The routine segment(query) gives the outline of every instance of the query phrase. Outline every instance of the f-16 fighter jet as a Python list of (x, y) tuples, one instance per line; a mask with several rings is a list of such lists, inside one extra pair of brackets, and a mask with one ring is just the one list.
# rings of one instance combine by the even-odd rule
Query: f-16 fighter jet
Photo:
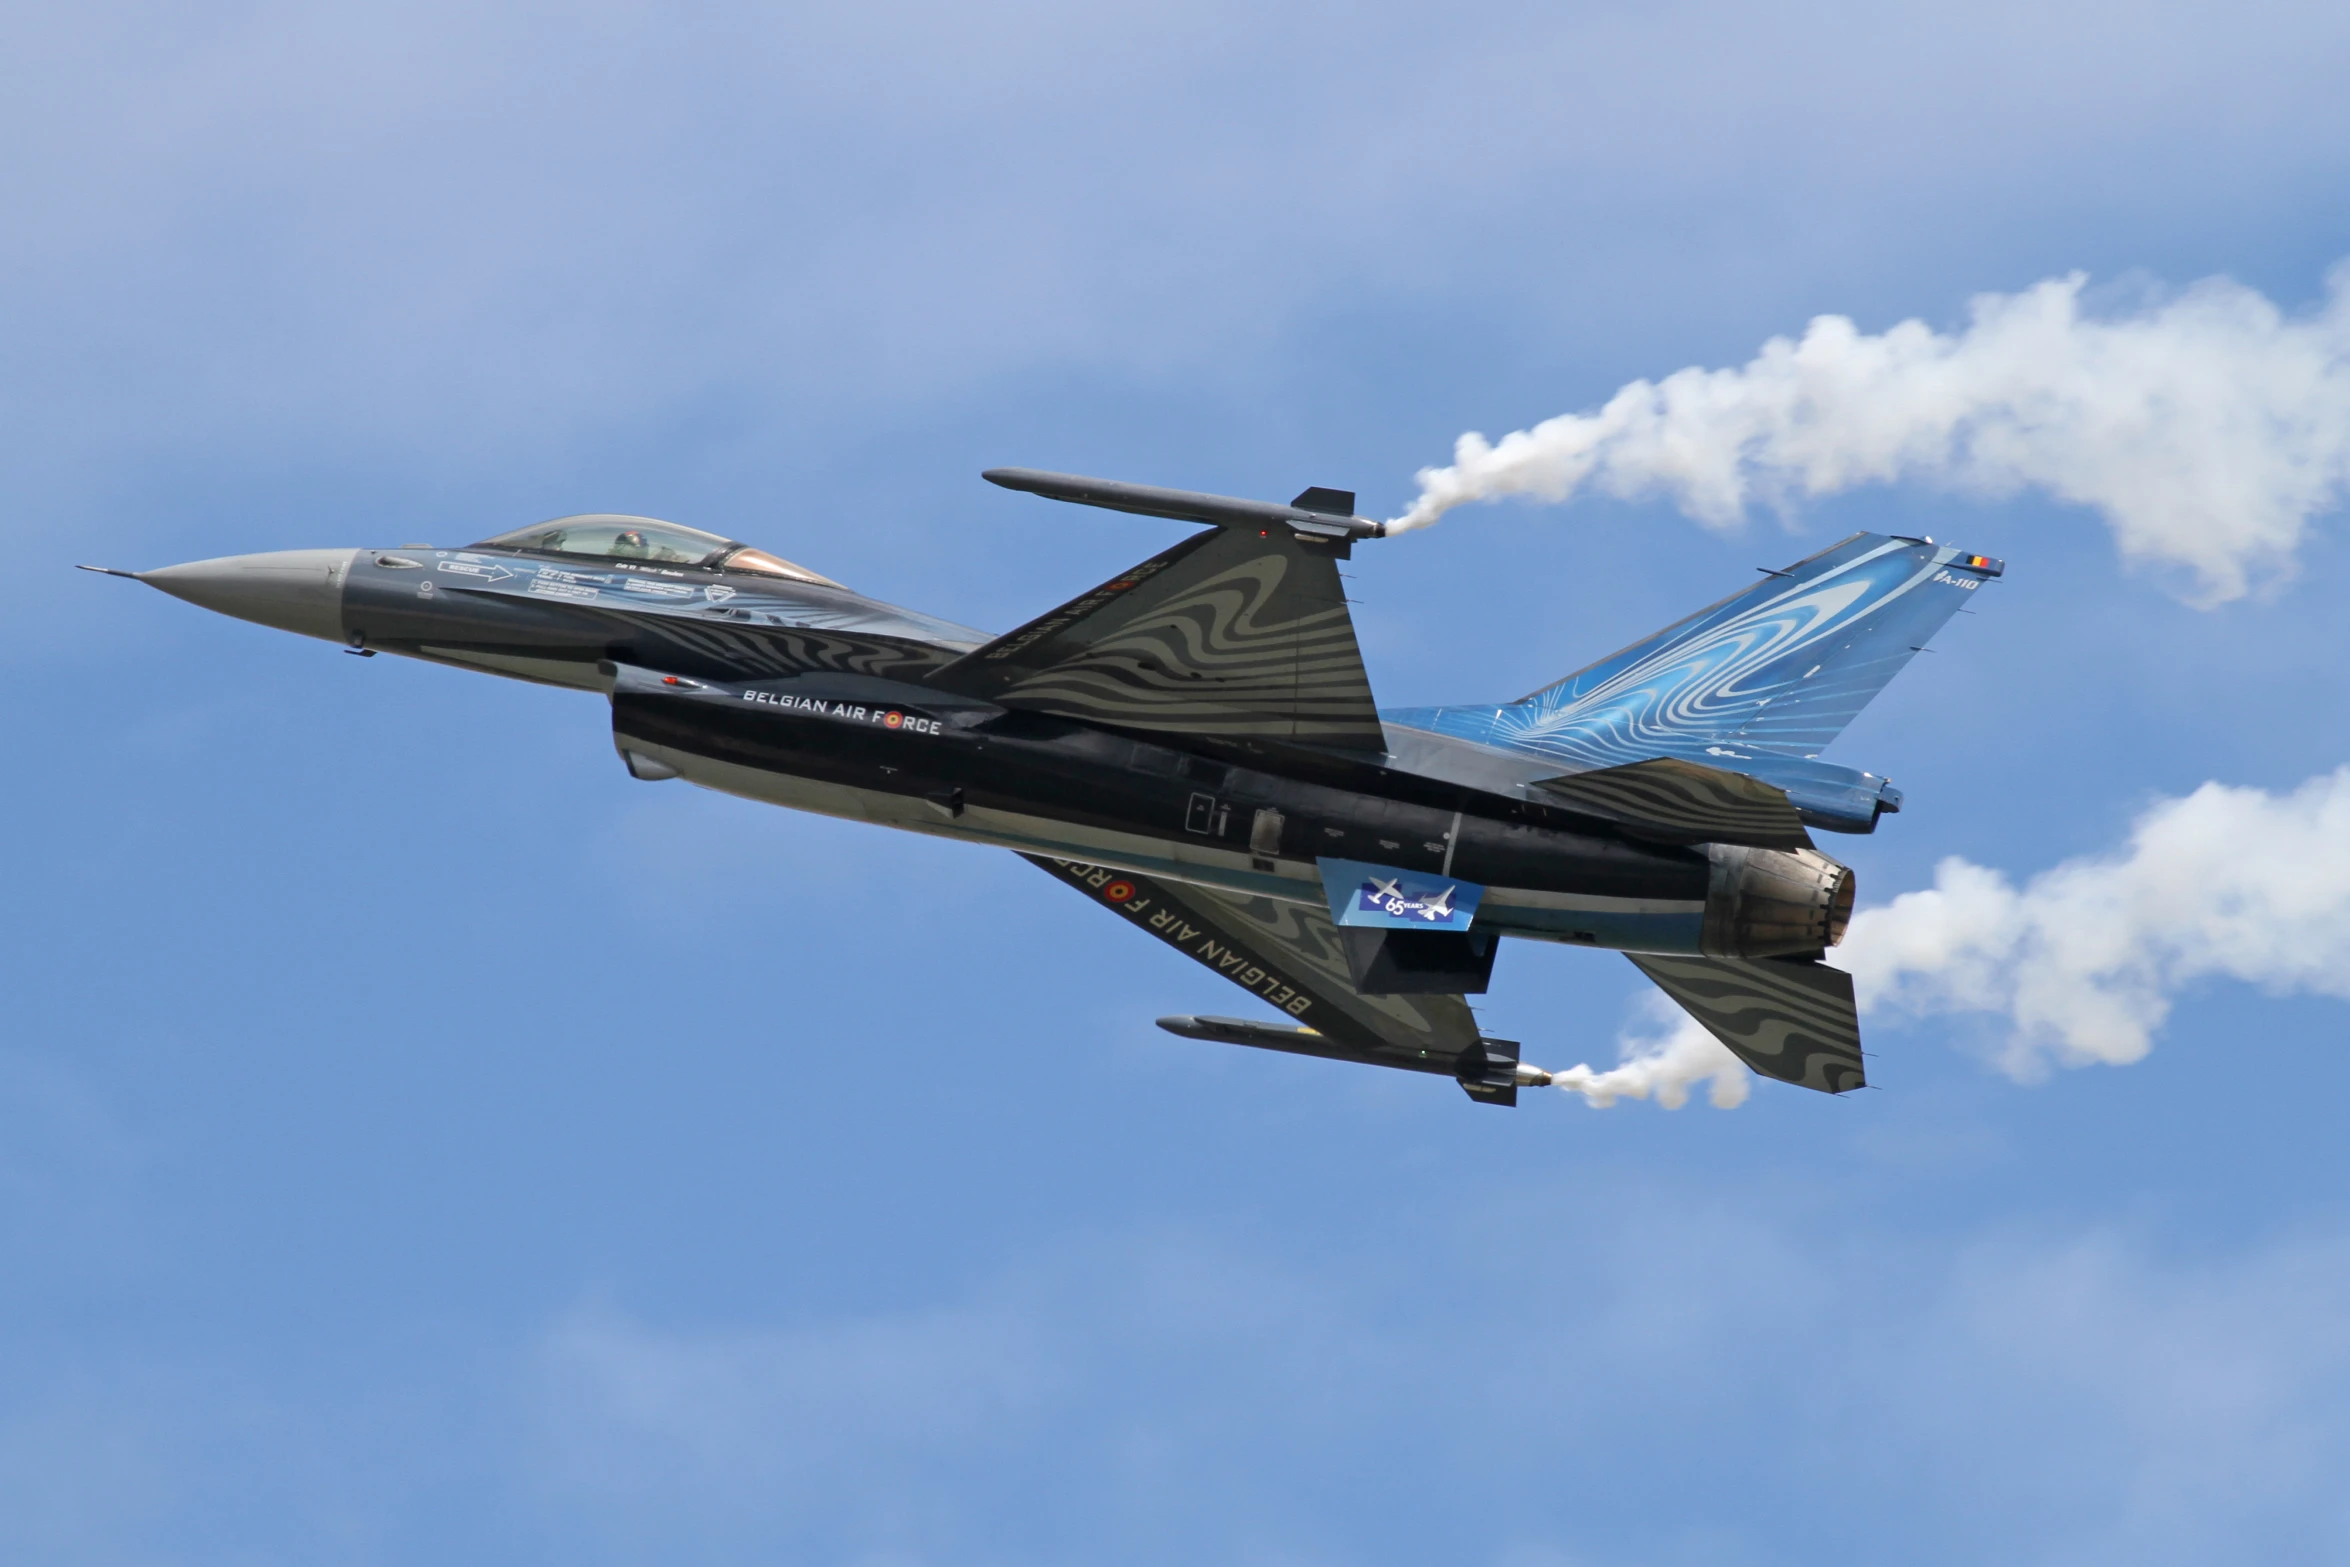
[(1382, 711), (1375, 704), (1336, 566), (1384, 525), (1355, 515), (1352, 493), (1316, 487), (1281, 505), (1014, 468), (984, 477), (1042, 497), (1202, 524), (1201, 531), (999, 637), (886, 604), (747, 544), (646, 517), (575, 515), (455, 548), (317, 549), (237, 556), (125, 574), (208, 609), (343, 644), (608, 695), (618, 755), (637, 779), (682, 779), (757, 800), (1006, 848), (1130, 924), (1241, 986), (1279, 1018), (1162, 1017), (1176, 1035), (1452, 1077), (1478, 1103), (1506, 1105), (1550, 1076), (1480, 1029), (1464, 997), (1486, 992), (1502, 936), (1620, 951), (1757, 1073), (1833, 1094), (1865, 1083), (1851, 980), (1821, 959), (1842, 937), (1854, 901), (1853, 873), (1814, 846), (1812, 832), (1868, 833), (1902, 798), (1884, 777), (1818, 760), (1842, 729), (2003, 563), (1916, 538), (1857, 534), (1516, 701)]

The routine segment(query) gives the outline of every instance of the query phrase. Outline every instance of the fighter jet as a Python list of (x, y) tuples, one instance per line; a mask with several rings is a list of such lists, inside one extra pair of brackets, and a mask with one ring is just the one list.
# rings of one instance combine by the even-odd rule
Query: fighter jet
[(1336, 566), (1386, 528), (1356, 513), (1353, 493), (1314, 486), (1286, 505), (1021, 469), (994, 469), (987, 480), (1046, 498), (1205, 525), (1178, 543), (999, 637), (893, 606), (749, 544), (652, 518), (583, 514), (456, 546), (302, 550), (233, 556), (124, 575), (211, 610), (344, 645), (607, 695), (618, 756), (638, 780), (676, 779), (779, 805), (1004, 848), (1255, 997), (1276, 1017), (1171, 1016), (1158, 1025), (1181, 1036), (1452, 1077), (1476, 1103), (1504, 1105), (1551, 1076), (1481, 1029), (1465, 997), (1486, 992), (1503, 936), (1621, 952), (1756, 1073), (1836, 1095), (1866, 1082), (1850, 977), (1822, 960), (1850, 919), (1855, 878), (1811, 833), (1869, 833), (1903, 798), (1884, 777), (1818, 759), (1851, 719), (2004, 564), (1920, 538), (1858, 533), (1519, 699), (1401, 710), (1376, 707)]

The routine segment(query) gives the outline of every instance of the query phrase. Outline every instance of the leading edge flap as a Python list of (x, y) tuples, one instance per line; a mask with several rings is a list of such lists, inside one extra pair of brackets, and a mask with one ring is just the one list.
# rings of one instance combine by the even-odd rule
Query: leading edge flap
[(1631, 952), (1627, 958), (1749, 1067), (1765, 1076), (1835, 1095), (1866, 1085), (1851, 975), (1820, 962), (1804, 958), (1724, 959)]
[(1004, 705), (1141, 730), (1193, 736), (1297, 742), (1375, 753), (1385, 750), (1385, 739), (1331, 549), (1286, 527), (1221, 528), (1194, 536), (928, 675), (925, 683)]

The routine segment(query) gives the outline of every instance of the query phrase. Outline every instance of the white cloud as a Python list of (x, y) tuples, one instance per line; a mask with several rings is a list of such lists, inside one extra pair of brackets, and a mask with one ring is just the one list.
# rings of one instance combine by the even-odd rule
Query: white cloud
[[(930, 1314), (846, 1316), (796, 1329), (708, 1333), (610, 1317), (558, 1328), (542, 1369), (550, 1416), (535, 1438), (553, 1510), (589, 1541), (655, 1541), (673, 1558), (1293, 1560), (1410, 1558), (1432, 1525), (1467, 1562), (1513, 1550), (1612, 1562), (1688, 1528), (1715, 1546), (1692, 1559), (1845, 1560), (1855, 1530), (1885, 1559), (2175, 1562), (2307, 1558), (2339, 1514), (2333, 1478), (2350, 1452), (2350, 1339), (2337, 1306), (2350, 1258), (2340, 1235), (2248, 1245), (2216, 1257), (2170, 1259), (2099, 1228), (1959, 1239), (1892, 1234), (1828, 1193), (1673, 1197), (1635, 1185), (1598, 1196), (1554, 1188), (1520, 1195), (1546, 1221), (1533, 1245), (1518, 1214), (1448, 1220), (1439, 1241), (1422, 1210), (1388, 1214), (1384, 1227), (1447, 1259), (1435, 1277), (1396, 1275), (1369, 1258), (1269, 1261), (1140, 1246), (1032, 1259), (1021, 1278)], [(1421, 1500), (1386, 1497), (1376, 1461), (1400, 1442), (1413, 1456)], [(1510, 1499), (1432, 1524), (1425, 1498), (1464, 1491)], [(1503, 1302), (1491, 1338), (1465, 1332), (1461, 1300)], [(1703, 1432), (1702, 1479), (1687, 1472), (1694, 1432)], [(1867, 1497), (1840, 1516), (1819, 1497)]]
[[(725, 1325), (585, 1308), (519, 1343), (500, 1328), (357, 1339), (327, 1368), (304, 1342), (220, 1347), (145, 1330), (97, 1376), (38, 1335), (12, 1346), (0, 1423), (0, 1555), (27, 1561), (375, 1560), (389, 1539), (441, 1560), (523, 1556), (570, 1562), (1419, 1561), (1438, 1540), (1450, 1560), (2031, 1561), (2162, 1563), (2334, 1559), (2342, 1525), (2338, 1476), (2350, 1456), (2350, 1243), (2338, 1228), (2172, 1256), (2099, 1226), (2016, 1229), (2012, 1214), (1920, 1228), (1906, 1214), (1923, 1182), (1739, 1181), (1746, 1159), (1715, 1167), (1706, 1196), (1600, 1164), (1470, 1204), (1444, 1179), (1405, 1178), (1351, 1236), (1270, 1234), (1253, 1255), (1138, 1237), (1099, 1247), (1046, 1239), (960, 1283), (952, 1262), (915, 1261), (929, 1309), (761, 1306)], [(904, 1294), (885, 1268), (849, 1290)]]
[[(1567, 341), (1603, 288), (1609, 313), (1677, 319), (1686, 300), (1907, 247), (1909, 227), (1977, 238), (2038, 192), (2162, 179), (2165, 210), (2198, 157), (2257, 163), (2329, 189), (2346, 111), (2329, 69), (2346, 22), (2325, 8), (2265, 28), (2210, 0), (2142, 15), (2122, 38), (2097, 7), (1998, 0), (1944, 17), (1839, 1), (1798, 15), (1509, 6), (1464, 16), (1393, 4), (1091, 7), (1050, 0), (995, 7), (705, 8), (688, 21), (644, 3), (472, 7), (418, 0), (324, 8), (246, 0), (172, 18), (104, 1), (29, 15), (0, 68), (0, 138), (26, 153), (0, 166), (0, 266), (24, 457), (39, 460), (60, 440), (235, 442), (280, 430), (306, 457), (397, 448), (406, 466), (507, 461), (523, 436), (581, 439), (670, 415), (783, 404), (836, 439), (875, 415), (1046, 367), (1170, 379), (1287, 377), (1285, 328), (1374, 305), (1438, 331), (1514, 295), (1543, 316), (1535, 341)], [(1788, 94), (1796, 79), (1835, 80), (1836, 92)]]
[(2101, 317), (2082, 310), (2080, 274), (1973, 301), (1969, 325), (1946, 335), (1914, 319), (1872, 336), (1841, 316), (1818, 316), (1799, 340), (1773, 338), (1747, 366), (1632, 381), (1594, 413), (1562, 415), (1493, 442), (1474, 432), (1460, 437), (1452, 465), (1420, 472), (1421, 496), (1396, 526), (1421, 527), (1462, 503), (1518, 495), (1559, 502), (1588, 487), (1625, 498), (1663, 493), (1707, 526), (1733, 526), (1755, 499), (1779, 504), (1868, 484), (1920, 480), (1998, 496), (2031, 487), (2099, 512), (2127, 558), (2184, 569), (2202, 602), (2240, 597), (2256, 577), (2286, 569), (2312, 518), (2339, 506), (2350, 478), (2350, 268), (2335, 272), (2322, 307), (2291, 317), (2254, 290), (2215, 278), (2133, 313)]
[[(1172, 1242), (1073, 1248), (927, 1309), (824, 1315), (790, 1326), (678, 1327), (599, 1307), (578, 1311), (552, 1328), (534, 1365), (534, 1481), (603, 1541), (639, 1529), (664, 1552), (748, 1539), (795, 1542), (795, 1560), (1017, 1560), (974, 1552), (986, 1524), (1035, 1540), (1037, 1498), (1050, 1497), (1046, 1536), (1085, 1518), (1094, 1559), (1181, 1559), (1184, 1538), (1224, 1544), (1246, 1535), (1266, 1493), (1260, 1466), (1266, 1452), (1331, 1449), (1366, 1405), (1354, 1375), (1375, 1361), (1376, 1329), (1349, 1321), (1325, 1283)], [(1017, 1519), (1000, 1515), (998, 1496), (1019, 1498)], [(1223, 1548), (1193, 1555), (1233, 1559)]]
[(689, 1491), (718, 1498), (749, 1490), (791, 1507), (837, 1504), (876, 1520), (889, 1516), (889, 1497), (913, 1486), (913, 1472), (970, 1443), (1004, 1440), (1050, 1401), (1062, 1381), (1033, 1302), (998, 1299), (941, 1311), (846, 1322), (798, 1332), (659, 1333), (609, 1311), (586, 1311), (561, 1324), (546, 1344), (543, 1371), (550, 1452), (566, 1480), (616, 1492)]
[[(2002, 1535), (2033, 1536), (2027, 1559), (2144, 1563), (2330, 1556), (2339, 1550), (2339, 1508), (2318, 1502), (2349, 1439), (2336, 1402), (2350, 1370), (2350, 1338), (2330, 1300), (2350, 1269), (2340, 1235), (2275, 1242), (2221, 1258), (2165, 1259), (2106, 1231), (1979, 1243), (1912, 1276), (1913, 1299), (1878, 1288), (1857, 1309), (1877, 1318), (1839, 1390), (1875, 1434), (1846, 1450), (1856, 1470), (1908, 1489), (1922, 1507), (1951, 1509), (1949, 1529), (1988, 1546)], [(1915, 1464), (1926, 1452), (1938, 1452), (1943, 1474), (1897, 1479), (1886, 1470)], [(1887, 1314), (1914, 1313), (1900, 1326)]]

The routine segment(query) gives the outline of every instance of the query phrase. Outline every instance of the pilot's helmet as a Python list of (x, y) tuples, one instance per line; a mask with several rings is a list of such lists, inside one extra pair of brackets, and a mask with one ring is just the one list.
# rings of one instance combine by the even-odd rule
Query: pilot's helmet
[(648, 555), (649, 551), (643, 535), (639, 530), (629, 529), (621, 531), (615, 538), (611, 550), (615, 556), (624, 555), (644, 557)]

